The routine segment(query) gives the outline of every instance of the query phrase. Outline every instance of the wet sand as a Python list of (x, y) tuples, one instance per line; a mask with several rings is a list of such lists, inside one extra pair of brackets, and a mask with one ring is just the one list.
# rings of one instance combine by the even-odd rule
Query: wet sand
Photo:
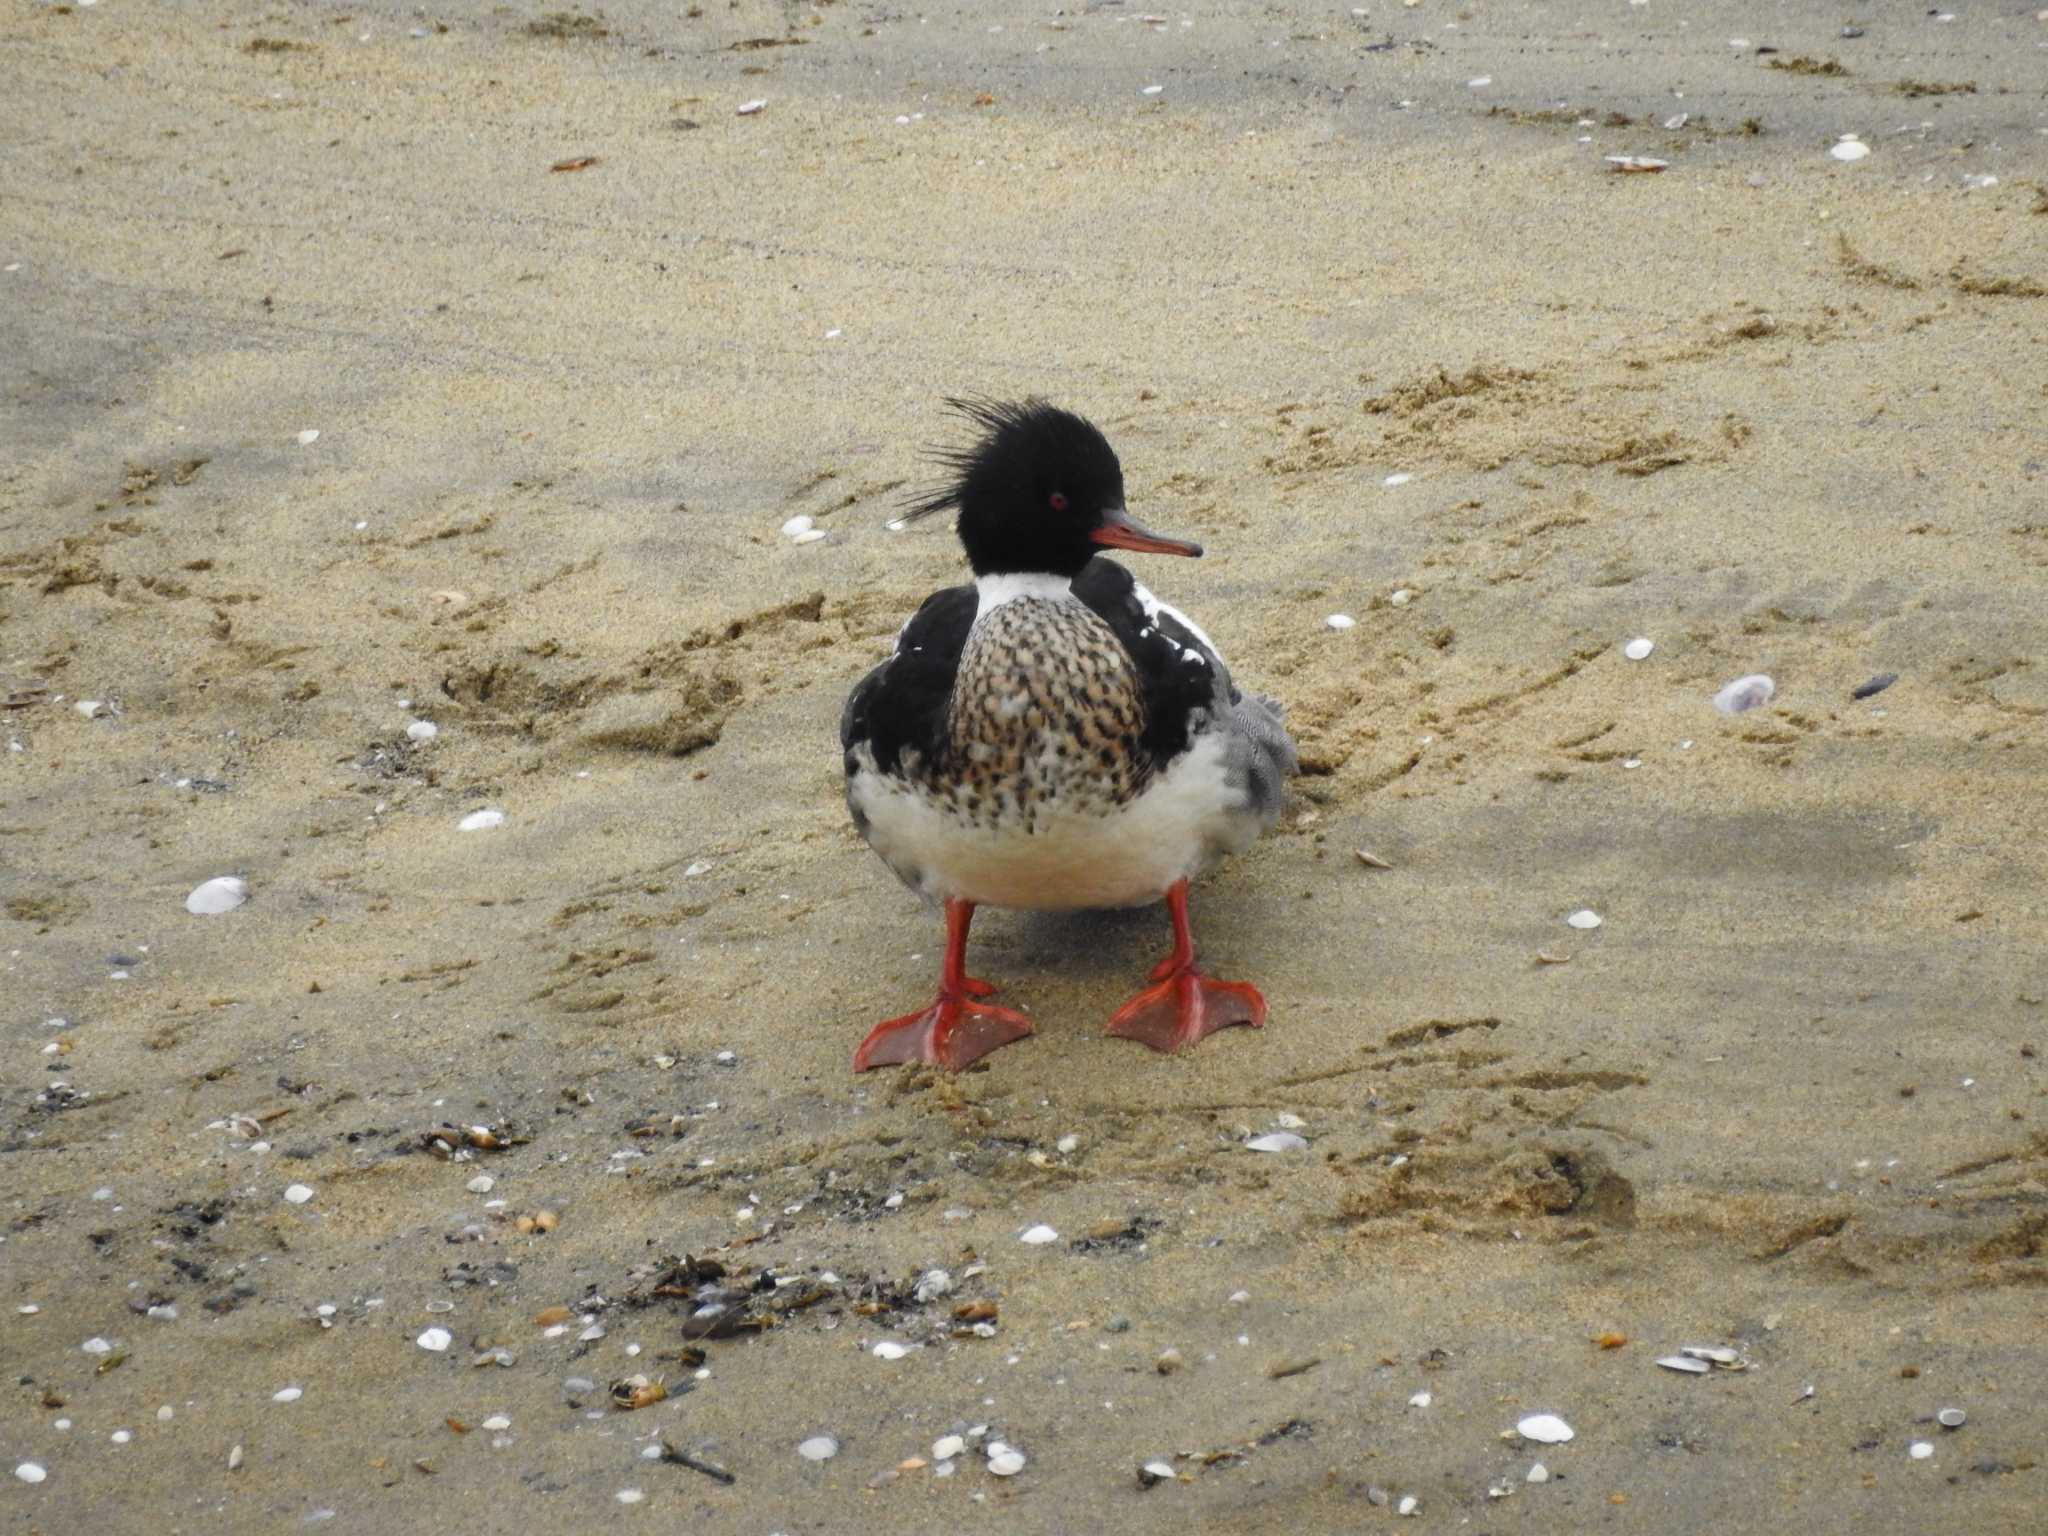
[[(1412, 1496), (1417, 1530), (2039, 1530), (2044, 1506), (2048, 773), (2048, 124), (2033, 11), (1758, 20), (1744, 7), (1416, 8), (904, 13), (845, 5), (427, 13), (395, 8), (9, 4), (0, 17), (0, 356), (0, 996), (0, 1338), (15, 1386), (0, 1423), (8, 1530), (492, 1530), (1309, 1532), (1372, 1527)], [(859, 844), (842, 809), (834, 728), (845, 691), (960, 558), (943, 526), (885, 530), (960, 392), (1041, 393), (1097, 419), (1122, 452), (1134, 514), (1211, 550), (1141, 574), (1206, 625), (1244, 682), (1286, 699), (1307, 766), (1284, 826), (1195, 892), (1204, 959), (1265, 989), (1273, 1019), (1167, 1060), (1100, 1032), (1167, 942), (1164, 912), (980, 918), (973, 961), (1039, 1029), (961, 1078), (847, 1070), (864, 1030), (929, 995), (940, 926)], [(691, 1343), (676, 1263), (718, 1261), (773, 1326)], [(897, 1465), (978, 1425), (1027, 1456), (1018, 1476)], [(1748, 1369), (1681, 1377), (1652, 1362), (1683, 1345), (1729, 1346)], [(227, 916), (187, 916), (186, 893), (230, 873), (254, 894)], [(1746, 672), (1776, 679), (1771, 705), (1730, 719), (1709, 698)], [(494, 1126), (509, 1146), (441, 1156), (439, 1124)], [(1502, 1436), (1535, 1411), (1570, 1421), (1567, 1446)], [(662, 1378), (666, 1401), (613, 1410), (609, 1382)], [(1307, 1151), (1247, 1150), (1293, 1116)], [(734, 1479), (641, 1457), (663, 1440)], [(1607, 154), (1665, 158), (1661, 175), (1610, 172)]]

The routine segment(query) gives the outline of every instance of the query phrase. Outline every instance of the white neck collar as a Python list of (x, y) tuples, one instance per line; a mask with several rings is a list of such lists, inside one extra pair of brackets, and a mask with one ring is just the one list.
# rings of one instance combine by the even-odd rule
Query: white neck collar
[(999, 573), (978, 576), (975, 583), (979, 596), (977, 618), (984, 616), (1001, 604), (1022, 598), (1034, 598), (1051, 601), (1059, 601), (1071, 598), (1071, 579), (1047, 573)]

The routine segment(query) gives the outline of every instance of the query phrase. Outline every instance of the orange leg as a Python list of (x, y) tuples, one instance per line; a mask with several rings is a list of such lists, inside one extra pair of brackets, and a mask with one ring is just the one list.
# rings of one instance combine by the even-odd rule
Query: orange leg
[(921, 1011), (881, 1022), (871, 1031), (853, 1056), (855, 1072), (881, 1066), (917, 1062), (932, 1063), (953, 1071), (962, 1070), (987, 1053), (1032, 1033), (1032, 1025), (1024, 1014), (978, 1001), (996, 992), (994, 984), (965, 974), (966, 943), (975, 907), (970, 901), (946, 901), (947, 943), (938, 995), (933, 1004)]
[(1190, 1046), (1218, 1029), (1242, 1024), (1262, 1028), (1267, 1015), (1267, 1003), (1254, 985), (1211, 978), (1197, 969), (1187, 906), (1187, 881), (1183, 878), (1165, 894), (1174, 925), (1174, 946), (1170, 955), (1151, 970), (1152, 984), (1129, 1000), (1111, 1018), (1107, 1033), (1138, 1040), (1159, 1051), (1170, 1052)]

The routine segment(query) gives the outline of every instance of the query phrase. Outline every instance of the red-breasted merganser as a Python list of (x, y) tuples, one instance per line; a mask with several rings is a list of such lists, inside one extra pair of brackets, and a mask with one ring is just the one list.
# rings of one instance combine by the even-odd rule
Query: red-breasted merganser
[(1084, 418), (1038, 401), (949, 401), (981, 431), (971, 446), (943, 455), (953, 477), (905, 517), (951, 510), (976, 581), (932, 594), (900, 630), (892, 655), (854, 687), (841, 721), (848, 806), (859, 832), (903, 882), (945, 909), (948, 942), (937, 997), (927, 1009), (878, 1024), (855, 1053), (854, 1069), (923, 1061), (955, 1070), (1032, 1031), (1026, 1016), (984, 1001), (996, 988), (964, 970), (968, 931), (977, 904), (1046, 911), (1169, 904), (1174, 950), (1109, 1022), (1108, 1031), (1171, 1052), (1231, 1024), (1263, 1025), (1268, 1006), (1253, 985), (1210, 978), (1197, 968), (1187, 909), (1188, 881), (1223, 855), (1243, 849), (1276, 820), (1296, 755), (1276, 701), (1238, 691), (1209, 636), (1100, 552), (1105, 548), (1199, 557), (1200, 545), (1151, 532), (1128, 517), (1120, 462), (1104, 435)]

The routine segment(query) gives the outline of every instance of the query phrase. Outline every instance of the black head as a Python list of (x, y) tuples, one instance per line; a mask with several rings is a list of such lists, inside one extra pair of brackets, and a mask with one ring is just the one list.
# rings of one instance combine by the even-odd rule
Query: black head
[(1125, 512), (1121, 463), (1103, 434), (1086, 419), (1034, 398), (1012, 404), (982, 399), (950, 399), (948, 405), (982, 429), (980, 438), (968, 447), (942, 452), (939, 459), (954, 472), (950, 482), (906, 511), (906, 520), (956, 507), (958, 533), (975, 574), (1044, 573), (1072, 578), (1105, 546), (1197, 556), (1200, 546), (1154, 534), (1133, 523)]

